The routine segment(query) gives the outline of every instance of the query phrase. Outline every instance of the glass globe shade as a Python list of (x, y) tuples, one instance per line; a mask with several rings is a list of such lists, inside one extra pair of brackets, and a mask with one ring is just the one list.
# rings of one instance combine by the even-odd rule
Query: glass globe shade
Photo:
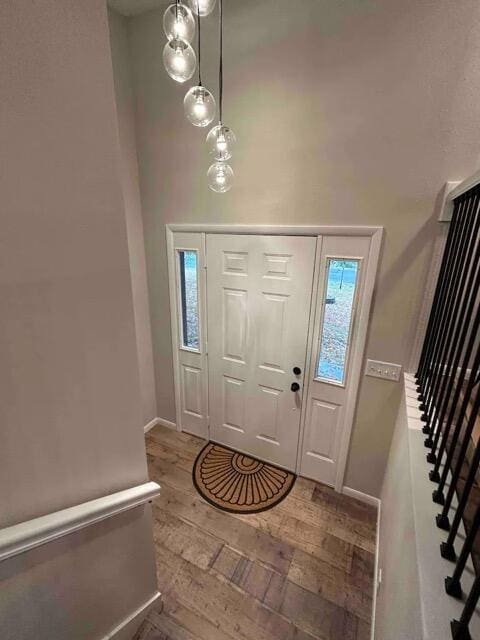
[(203, 17), (209, 15), (213, 10), (216, 4), (216, 0), (189, 0), (190, 7), (195, 14), (199, 14)]
[(216, 162), (211, 165), (207, 173), (209, 188), (215, 192), (222, 193), (229, 191), (233, 184), (234, 173), (231, 167), (226, 162)]
[(233, 149), (236, 142), (236, 137), (233, 131), (229, 127), (222, 124), (219, 124), (212, 128), (208, 134), (207, 139), (207, 144), (209, 152), (216, 160), (224, 161), (230, 159), (232, 156)]
[(183, 4), (171, 4), (165, 12), (163, 20), (164, 30), (166, 35), (169, 40), (176, 39), (180, 39), (190, 43), (192, 40), (195, 33), (195, 20), (190, 9)]
[(176, 81), (182, 83), (188, 80), (193, 76), (196, 66), (196, 55), (189, 43), (183, 40), (177, 38), (168, 41), (164, 48), (163, 55), (163, 59), (166, 70), (170, 77)]
[(198, 127), (206, 127), (212, 122), (215, 116), (216, 108), (215, 100), (211, 92), (206, 89), (202, 86), (195, 86), (188, 91), (184, 99), (184, 109), (186, 117), (191, 124)]

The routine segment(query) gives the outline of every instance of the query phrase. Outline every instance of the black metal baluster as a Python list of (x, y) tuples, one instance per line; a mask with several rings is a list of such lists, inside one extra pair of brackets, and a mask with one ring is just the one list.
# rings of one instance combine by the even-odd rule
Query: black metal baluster
[[(419, 368), (419, 373), (417, 379), (417, 391), (419, 394), (418, 398), (421, 403), (419, 409), (425, 413), (422, 416), (422, 421), (427, 422), (427, 418), (425, 400), (425, 378), (431, 364), (431, 357), (434, 346), (436, 333), (435, 329), (443, 312), (446, 293), (447, 274), (451, 267), (459, 236), (461, 229), (461, 202), (456, 199), (452, 220), (447, 239), (442, 264), (439, 275), (431, 313), (425, 339), (424, 349), (422, 354), (423, 362)], [(430, 428), (429, 424), (425, 424), (422, 430), (425, 435), (430, 435)]]
[(454, 204), (454, 211), (447, 241), (446, 249), (442, 263), (442, 268), (437, 283), (437, 291), (438, 295), (436, 309), (432, 308), (431, 317), (432, 323), (429, 325), (425, 343), (426, 348), (423, 365), (419, 372), (420, 382), (425, 384), (427, 378), (432, 355), (435, 344), (436, 329), (440, 320), (447, 290), (446, 285), (459, 242), (459, 237), (462, 227), (464, 209), (466, 200), (463, 198), (458, 198)]
[[(448, 538), (441, 546), (442, 557), (456, 560), (454, 547), (462, 520), (471, 501), (472, 490), (480, 464), (480, 438), (476, 443), (472, 461), (467, 456), (474, 427), (480, 414), (480, 349), (480, 184), (455, 199), (452, 220), (447, 238), (422, 350), (415, 378), (426, 438), (425, 445), (431, 449), (426, 459), (435, 465), (429, 473), (431, 480), (440, 483), (433, 495), (434, 499), (444, 505), (442, 511), (437, 517), (437, 526), (449, 530)], [(474, 546), (480, 525), (480, 504), (475, 503), (475, 514), (452, 575), (445, 580), (445, 589), (451, 596), (461, 597), (466, 564)], [(460, 619), (451, 621), (453, 640), (471, 640), (468, 627), (480, 597), (480, 575), (475, 580)], [(453, 518), (451, 528), (448, 518), (456, 492), (459, 506), (452, 512)], [(450, 480), (445, 500), (443, 493)]]
[[(438, 395), (439, 400), (436, 404), (432, 419), (432, 434), (435, 425), (437, 425), (431, 450), (427, 456), (427, 461), (436, 464), (436, 451), (455, 382), (457, 380), (457, 389), (460, 382), (456, 374), (467, 336), (469, 330), (480, 284), (480, 243), (478, 242), (480, 226), (480, 216), (478, 205), (474, 215), (475, 219), (472, 237), (469, 241), (469, 247), (464, 268), (461, 277), (464, 283), (461, 287), (461, 294), (458, 300), (458, 306), (455, 320), (451, 322), (448, 332), (447, 339), (448, 348), (442, 356), (442, 362), (446, 357), (446, 365), (444, 370)], [(475, 255), (473, 261), (471, 260), (475, 248)]]
[[(478, 292), (480, 283), (480, 267), (477, 273), (476, 286), (472, 297), (473, 303), (477, 302), (477, 308), (466, 349), (464, 353), (462, 366), (459, 374), (455, 391), (451, 404), (449, 414), (442, 434), (442, 438), (434, 469), (429, 474), (430, 479), (435, 482), (439, 482), (439, 486), (434, 493), (433, 500), (439, 504), (444, 504), (443, 491), (451, 465), (456, 446), (458, 441), (468, 405), (469, 396), (474, 385), (474, 379), (480, 369), (480, 349), (478, 350), (471, 368), (469, 381), (465, 390), (465, 396), (458, 415), (456, 426), (454, 430), (442, 475), (440, 479), (440, 467), (447, 445), (453, 423), (455, 419), (456, 411), (463, 387), (480, 326), (480, 306), (477, 301)], [(454, 493), (451, 485), (449, 495)]]
[[(456, 557), (454, 545), (460, 523), (462, 519), (467, 504), (471, 489), (474, 483), (480, 460), (480, 439), (477, 443), (468, 474), (450, 530), (447, 541), (441, 544), (441, 553), (442, 557), (452, 560)], [(464, 439), (465, 451), (468, 445), (468, 439), (472, 431), (480, 409), (480, 387), (477, 391), (475, 399), (468, 422)], [(460, 474), (464, 458), (459, 457), (449, 491), (451, 491), (453, 486), (457, 484)], [(442, 516), (448, 517), (448, 512), (443, 509)]]
[(426, 405), (427, 423), (430, 428), (429, 436), (425, 442), (425, 446), (430, 448), (433, 444), (432, 435), (436, 426), (432, 421), (434, 408), (438, 401), (439, 386), (444, 372), (444, 362), (445, 352), (448, 348), (448, 340), (450, 336), (449, 326), (458, 303), (458, 298), (463, 288), (461, 278), (466, 261), (469, 244), (466, 241), (470, 236), (473, 219), (469, 214), (472, 207), (471, 201), (469, 201), (464, 219), (457, 253), (447, 285), (448, 291), (445, 306), (445, 311), (439, 325), (437, 344), (432, 359), (432, 372), (427, 384), (426, 399)]
[[(443, 498), (443, 491), (447, 481), (449, 472), (451, 468), (456, 446), (461, 433), (463, 424), (474, 385), (474, 376), (480, 369), (480, 347), (477, 351), (471, 372), (471, 376), (467, 385), (460, 411), (457, 417), (457, 422), (452, 439), (452, 443), (449, 449), (439, 485), (437, 491), (439, 495), (434, 495), (434, 501), (444, 505), (442, 513), (437, 516), (437, 526), (442, 529), (449, 530), (450, 526), (448, 516), (452, 501), (462, 469), (464, 459), (467, 452), (471, 433), (475, 424), (475, 420), (468, 420), (457, 462), (452, 473), (452, 477), (446, 499)], [(451, 423), (453, 423), (454, 416), (452, 407), (442, 442), (442, 448), (445, 449)], [(470, 340), (474, 342), (478, 332), (472, 333)], [(439, 457), (435, 469), (439, 469), (441, 458)]]
[(465, 568), (467, 560), (472, 550), (478, 530), (480, 526), (480, 504), (476, 510), (473, 522), (464, 543), (452, 576), (445, 579), (445, 589), (448, 594), (458, 599), (461, 599), (463, 594), (461, 583), (461, 578)]
[(466, 603), (459, 621), (455, 620), (451, 621), (451, 631), (453, 640), (472, 640), (469, 630), (469, 624), (474, 613), (480, 596), (480, 576), (477, 576), (472, 586), (472, 588), (468, 596)]
[(429, 361), (430, 351), (433, 341), (433, 327), (437, 319), (440, 312), (440, 302), (443, 289), (442, 285), (445, 281), (447, 266), (451, 258), (452, 246), (458, 224), (458, 215), (461, 201), (457, 200), (454, 203), (454, 208), (439, 273), (431, 310), (428, 322), (421, 354), (415, 378), (416, 377), (418, 385), (417, 390), (421, 392), (421, 385), (426, 367)]
[(419, 408), (424, 411), (423, 417), (425, 421), (430, 427), (427, 409), (430, 402), (434, 381), (436, 378), (436, 367), (439, 349), (443, 341), (443, 334), (442, 329), (445, 319), (447, 311), (450, 307), (450, 302), (452, 294), (452, 281), (456, 272), (455, 267), (458, 261), (467, 221), (467, 199), (461, 199), (458, 225), (455, 229), (455, 237), (451, 255), (447, 267), (445, 279), (441, 284), (443, 288), (443, 293), (440, 311), (438, 315), (437, 320), (432, 329), (433, 333), (433, 342), (429, 358), (429, 362), (425, 372), (423, 391), (424, 402)]
[(463, 202), (464, 206), (462, 210), (459, 233), (458, 243), (454, 250), (454, 254), (450, 269), (450, 273), (447, 275), (446, 286), (447, 291), (445, 301), (444, 310), (436, 329), (437, 333), (437, 341), (432, 355), (431, 374), (427, 381), (427, 400), (428, 410), (430, 410), (432, 405), (435, 393), (435, 385), (443, 368), (442, 353), (445, 347), (445, 342), (446, 336), (445, 329), (448, 328), (451, 315), (455, 310), (455, 304), (458, 294), (458, 286), (461, 282), (461, 273), (465, 263), (467, 246), (467, 239), (471, 237), (470, 234), (473, 223), (473, 217), (470, 215), (473, 208), (473, 202), (472, 198), (466, 198)]

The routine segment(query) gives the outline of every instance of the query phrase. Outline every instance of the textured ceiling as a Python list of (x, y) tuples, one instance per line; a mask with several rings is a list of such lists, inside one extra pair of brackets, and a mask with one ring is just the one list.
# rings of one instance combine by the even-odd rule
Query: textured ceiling
[(167, 0), (108, 0), (108, 5), (115, 10), (124, 15), (129, 16), (137, 15), (160, 6), (167, 6)]

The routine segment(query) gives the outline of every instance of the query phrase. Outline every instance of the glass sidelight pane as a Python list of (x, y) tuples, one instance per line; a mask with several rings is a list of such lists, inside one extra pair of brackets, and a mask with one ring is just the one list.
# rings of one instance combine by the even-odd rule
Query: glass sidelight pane
[(359, 260), (350, 259), (328, 258), (327, 263), (325, 294), (323, 306), (323, 325), (321, 330), (319, 356), (316, 377), (326, 381), (343, 384), (345, 379), (346, 367), (351, 330), (352, 318), (352, 313), (359, 268)]
[(191, 349), (199, 349), (199, 321), (198, 298), (197, 252), (192, 250), (178, 250), (180, 290), (181, 314), (181, 326), (182, 346)]

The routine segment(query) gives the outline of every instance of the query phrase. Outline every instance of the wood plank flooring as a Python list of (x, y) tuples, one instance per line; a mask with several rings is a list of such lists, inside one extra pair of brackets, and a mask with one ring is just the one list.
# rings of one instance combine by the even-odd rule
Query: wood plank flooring
[(151, 613), (137, 635), (135, 640), (368, 640), (370, 636), (376, 527), (376, 509), (300, 477), (287, 498), (271, 510), (253, 515), (236, 515), (217, 510), (205, 502), (194, 489), (191, 478), (193, 462), (205, 441), (158, 426), (147, 433), (146, 442), (150, 477), (162, 486), (161, 494), (153, 506), (158, 581), (162, 597), (162, 607)]

